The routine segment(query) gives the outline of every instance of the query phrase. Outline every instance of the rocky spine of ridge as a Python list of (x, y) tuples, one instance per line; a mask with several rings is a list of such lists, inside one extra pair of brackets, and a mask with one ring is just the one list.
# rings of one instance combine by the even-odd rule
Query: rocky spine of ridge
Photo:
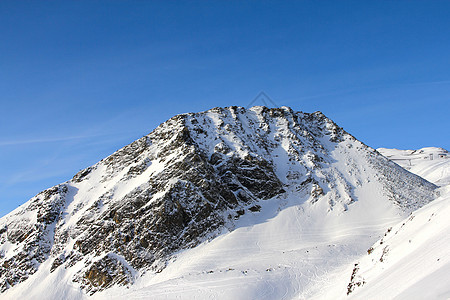
[(435, 186), (407, 172), (358, 141), (319, 112), (311, 114), (293, 111), (289, 108), (270, 109), (263, 107), (255, 107), (249, 110), (239, 107), (213, 108), (206, 112), (179, 115), (162, 124), (148, 135), (132, 143), (91, 167), (76, 174), (72, 180), (42, 192), (0, 221), (0, 292), (26, 280), (46, 261), (51, 261), (50, 273), (60, 268), (75, 270), (72, 279), (91, 294), (116, 284), (125, 285), (133, 283), (136, 276), (145, 271), (160, 272), (172, 254), (182, 249), (193, 247), (208, 238), (212, 238), (225, 228), (233, 230), (233, 221), (247, 212), (258, 212), (258, 201), (280, 196), (288, 191), (307, 194), (311, 204), (327, 198), (330, 210), (339, 206), (345, 210), (355, 201), (353, 190), (366, 182), (347, 178), (352, 176), (331, 167), (330, 152), (338, 148), (346, 156), (348, 169), (362, 177), (364, 172), (351, 157), (354, 146), (375, 171), (386, 196), (404, 210), (412, 210), (430, 201)]

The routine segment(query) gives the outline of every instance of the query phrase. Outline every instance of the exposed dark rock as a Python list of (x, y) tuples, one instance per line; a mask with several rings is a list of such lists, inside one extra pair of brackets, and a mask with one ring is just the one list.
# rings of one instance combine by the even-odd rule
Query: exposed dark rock
[(132, 269), (121, 261), (121, 260), (113, 255), (107, 255), (97, 261), (92, 263), (91, 264), (87, 271), (85, 271), (82, 278), (81, 283), (92, 296), (96, 291), (105, 289), (115, 284), (122, 285), (126, 285), (133, 281), (133, 269)]

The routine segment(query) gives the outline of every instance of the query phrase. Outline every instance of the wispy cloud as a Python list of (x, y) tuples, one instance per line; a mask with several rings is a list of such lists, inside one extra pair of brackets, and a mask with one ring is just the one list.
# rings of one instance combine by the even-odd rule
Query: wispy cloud
[(129, 108), (107, 119), (91, 124), (86, 129), (77, 129), (76, 134), (65, 136), (55, 136), (57, 137), (46, 136), (27, 138), (21, 138), (6, 140), (0, 140), (0, 147), (5, 146), (11, 146), (32, 144), (56, 143), (61, 142), (72, 142), (77, 143), (78, 141), (92, 139), (101, 137), (116, 136), (116, 137), (121, 136), (128, 135), (132, 136), (138, 133), (141, 134), (141, 130), (117, 130), (116, 124), (122, 124), (132, 117), (140, 109), (134, 108)]
[[(28, 144), (53, 143), (64, 142), (75, 142), (79, 140), (83, 140), (97, 138), (101, 137), (116, 136), (133, 135), (137, 133), (142, 133), (139, 131), (122, 131), (124, 132), (104, 133), (94, 134), (78, 135), (74, 136), (56, 137), (45, 137), (26, 139), (6, 140), (0, 141), (0, 146), (12, 146)], [(106, 141), (111, 142), (111, 138)]]
[(437, 85), (446, 84), (450, 84), (450, 80), (443, 80), (439, 81), (432, 81), (414, 82), (410, 83), (398, 84), (399, 85)]
[[(66, 175), (66, 172), (63, 170), (46, 170), (46, 172), (42, 172), (41, 168), (32, 168), (34, 169), (29, 169), (22, 172), (18, 172), (9, 178), (2, 184), (2, 188), (10, 187), (19, 184), (30, 182), (39, 182), (43, 180), (60, 176)], [(57, 182), (54, 183), (57, 184)]]
[(92, 138), (96, 137), (105, 136), (105, 134), (99, 134), (97, 135), (86, 135), (74, 136), (60, 137), (46, 138), (24, 139), (12, 140), (0, 141), (0, 146), (12, 146), (26, 144), (50, 143), (78, 140)]

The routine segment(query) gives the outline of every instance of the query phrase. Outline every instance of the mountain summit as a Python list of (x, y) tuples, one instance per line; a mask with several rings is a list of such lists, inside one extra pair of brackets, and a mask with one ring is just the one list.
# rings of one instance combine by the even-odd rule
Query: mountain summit
[[(82, 298), (115, 286), (131, 286), (144, 275), (171, 279), (166, 270), (180, 262), (175, 259), (187, 251), (218, 244), (218, 236), (226, 240), (234, 231), (236, 236), (242, 229), (281, 223), (271, 234), (265, 226), (265, 236), (272, 234), (271, 240), (289, 241), (264, 247), (264, 243), (256, 242), (261, 253), (283, 246), (288, 251), (299, 251), (295, 246), (314, 239), (306, 233), (314, 232), (315, 248), (333, 255), (351, 247), (356, 237), (380, 234), (387, 222), (397, 221), (432, 200), (436, 186), (408, 172), (356, 139), (321, 113), (295, 112), (287, 107), (271, 109), (259, 106), (248, 109), (233, 107), (216, 108), (203, 112), (178, 115), (163, 123), (152, 132), (77, 174), (70, 180), (42, 192), (0, 220), (0, 291), (6, 295), (36, 295), (56, 281), (58, 285), (48, 297)], [(268, 267), (264, 276), (277, 276), (281, 269)], [(378, 240), (375, 236), (360, 244), (365, 247)], [(236, 256), (250, 258), (253, 254), (240, 251)], [(225, 272), (225, 263), (221, 266), (217, 257), (216, 269)], [(333, 241), (329, 247), (323, 241)], [(236, 268), (229, 267), (230, 275)], [(260, 271), (256, 265), (251, 270)]]

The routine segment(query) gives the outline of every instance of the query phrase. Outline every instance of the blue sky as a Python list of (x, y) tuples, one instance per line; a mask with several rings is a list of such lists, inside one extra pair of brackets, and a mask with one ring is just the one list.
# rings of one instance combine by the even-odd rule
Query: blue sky
[(320, 110), (362, 141), (373, 147), (419, 148), (426, 146), (438, 146), (450, 149), (449, 129), (450, 93), (450, 1), (412, 1), (102, 1), (0, 1), (0, 217), (42, 190), (69, 179), (79, 170), (95, 163), (118, 149), (153, 130), (159, 124), (177, 113), (200, 111), (217, 106), (246, 105), (261, 91), (265, 91), (277, 104), (308, 112)]

